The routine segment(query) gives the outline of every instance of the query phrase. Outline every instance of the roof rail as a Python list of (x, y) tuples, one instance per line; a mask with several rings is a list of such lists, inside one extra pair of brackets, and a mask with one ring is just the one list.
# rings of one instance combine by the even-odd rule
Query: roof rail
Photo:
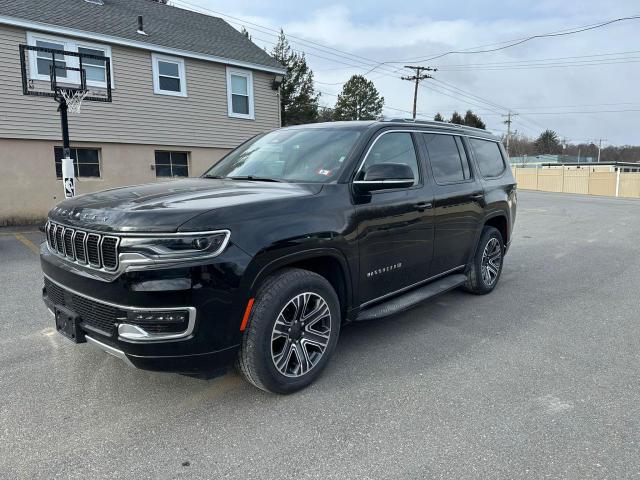
[(398, 117), (388, 117), (383, 115), (377, 119), (383, 122), (400, 122), (421, 124), (430, 125), (437, 125), (450, 128), (463, 129), (469, 129), (474, 130), (488, 134), (493, 134), (489, 130), (463, 125), (443, 121), (429, 120), (408, 118)]

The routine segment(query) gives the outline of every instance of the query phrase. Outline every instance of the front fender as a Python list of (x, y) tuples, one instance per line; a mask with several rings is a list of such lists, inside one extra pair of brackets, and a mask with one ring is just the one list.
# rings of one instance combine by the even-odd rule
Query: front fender
[(356, 278), (350, 267), (354, 262), (349, 262), (344, 252), (338, 248), (332, 247), (317, 247), (315, 248), (306, 248), (294, 251), (283, 252), (273, 251), (265, 251), (255, 257), (247, 268), (245, 276), (246, 282), (245, 286), (247, 293), (247, 299), (253, 297), (264, 279), (276, 271), (286, 267), (292, 265), (305, 261), (329, 257), (336, 260), (340, 266), (346, 289), (347, 308), (350, 308), (353, 303), (354, 288), (352, 279)]

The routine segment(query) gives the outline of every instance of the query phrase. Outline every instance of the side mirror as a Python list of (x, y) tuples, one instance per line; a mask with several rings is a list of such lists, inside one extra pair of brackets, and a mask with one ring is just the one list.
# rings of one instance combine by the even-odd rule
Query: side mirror
[(372, 165), (365, 171), (358, 176), (361, 178), (354, 180), (354, 186), (358, 192), (366, 192), (378, 190), (411, 187), (414, 183), (415, 178), (412, 170), (407, 164), (393, 163), (379, 163)]

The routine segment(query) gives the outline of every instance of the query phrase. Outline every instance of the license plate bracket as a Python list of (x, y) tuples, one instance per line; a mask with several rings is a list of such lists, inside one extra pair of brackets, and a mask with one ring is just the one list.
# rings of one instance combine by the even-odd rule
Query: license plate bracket
[(62, 306), (54, 306), (55, 324), (58, 332), (75, 343), (82, 343), (86, 342), (84, 332), (80, 327), (81, 318), (76, 313)]

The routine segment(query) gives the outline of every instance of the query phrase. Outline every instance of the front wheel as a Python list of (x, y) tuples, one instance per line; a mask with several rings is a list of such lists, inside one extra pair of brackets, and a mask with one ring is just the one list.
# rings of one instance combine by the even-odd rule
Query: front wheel
[(464, 286), (465, 290), (478, 295), (486, 294), (492, 291), (496, 286), (498, 282), (502, 271), (504, 251), (504, 244), (502, 236), (496, 228), (492, 227), (484, 227), (477, 249), (470, 268), (467, 274), (467, 280)]
[(242, 342), (237, 364), (241, 373), (250, 383), (263, 390), (276, 393), (291, 393), (307, 386), (317, 378), (328, 362), (336, 346), (340, 327), (340, 307), (338, 298), (330, 283), (323, 277), (313, 272), (297, 269), (286, 269), (267, 278), (258, 291)]

